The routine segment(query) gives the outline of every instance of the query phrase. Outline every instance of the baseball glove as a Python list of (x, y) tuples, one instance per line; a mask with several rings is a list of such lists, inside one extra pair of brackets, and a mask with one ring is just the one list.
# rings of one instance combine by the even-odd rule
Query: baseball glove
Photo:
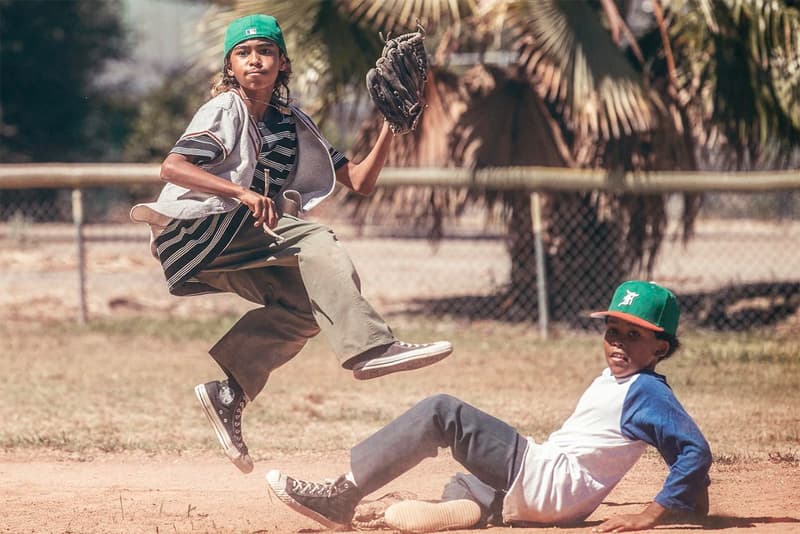
[(381, 55), (376, 62), (375, 68), (369, 70), (366, 76), (366, 83), (371, 99), (382, 114), (395, 134), (406, 134), (415, 129), (424, 109), (424, 89), (427, 78), (428, 63), (426, 51), (424, 47), (424, 29), (420, 26), (417, 31), (387, 39)]

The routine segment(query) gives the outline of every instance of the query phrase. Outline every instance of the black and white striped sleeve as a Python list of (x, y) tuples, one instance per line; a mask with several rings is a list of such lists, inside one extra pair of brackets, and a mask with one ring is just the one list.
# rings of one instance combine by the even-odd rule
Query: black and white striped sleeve
[(329, 148), (329, 153), (335, 169), (336, 171), (349, 162), (348, 158), (342, 153), (332, 147)]
[(181, 138), (169, 152), (184, 155), (188, 160), (197, 165), (209, 163), (223, 156), (223, 149), (215, 138), (207, 134), (203, 134), (194, 136)]

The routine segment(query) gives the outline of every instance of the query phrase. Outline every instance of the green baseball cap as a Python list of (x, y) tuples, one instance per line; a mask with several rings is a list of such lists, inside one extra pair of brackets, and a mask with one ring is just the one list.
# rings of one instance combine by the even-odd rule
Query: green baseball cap
[(641, 281), (625, 281), (615, 291), (607, 311), (594, 312), (590, 316), (594, 318), (616, 317), (648, 329), (669, 334), (674, 336), (678, 325), (680, 313), (675, 295), (667, 289), (653, 282)]
[(242, 41), (258, 38), (263, 38), (268, 39), (276, 43), (282, 52), (287, 55), (285, 43), (282, 31), (276, 19), (272, 16), (260, 14), (255, 14), (242, 17), (235, 20), (229, 24), (226, 30), (224, 42), (224, 53), (223, 58), (227, 58), (228, 54), (232, 48)]

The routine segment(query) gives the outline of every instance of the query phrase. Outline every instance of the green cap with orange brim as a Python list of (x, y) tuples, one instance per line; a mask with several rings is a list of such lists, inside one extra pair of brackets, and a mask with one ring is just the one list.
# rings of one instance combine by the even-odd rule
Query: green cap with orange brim
[(675, 295), (669, 290), (653, 282), (643, 281), (625, 281), (615, 291), (607, 311), (592, 312), (591, 317), (595, 318), (616, 317), (647, 329), (672, 335), (676, 334), (680, 313)]

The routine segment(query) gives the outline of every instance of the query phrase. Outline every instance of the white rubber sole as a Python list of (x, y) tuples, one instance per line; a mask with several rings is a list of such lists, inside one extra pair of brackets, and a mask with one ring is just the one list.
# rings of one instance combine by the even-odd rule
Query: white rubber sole
[(423, 501), (413, 500), (401, 501), (388, 507), (385, 512), (384, 521), (388, 527), (409, 533), (424, 533), (448, 530), (469, 528), (477, 524), (481, 516), (481, 510), (477, 503), (466, 499), (432, 503)]
[(203, 384), (199, 384), (194, 388), (195, 394), (202, 407), (203, 411), (215, 432), (216, 436), (226, 455), (239, 470), (246, 474), (252, 472), (254, 467), (252, 459), (247, 455), (242, 455), (231, 441), (224, 427), (223, 423), (219, 418)]
[(286, 476), (278, 470), (270, 470), (265, 476), (268, 486), (274, 495), (282, 502), (300, 514), (314, 520), (330, 529), (339, 530), (347, 528), (347, 525), (340, 524), (332, 521), (324, 516), (303, 505), (290, 496), (286, 491)]
[(397, 372), (413, 370), (431, 365), (449, 356), (453, 352), (453, 347), (449, 342), (441, 341), (419, 349), (407, 351), (396, 355), (377, 358), (357, 364), (353, 369), (353, 374), (356, 379), (365, 380), (376, 378)]

